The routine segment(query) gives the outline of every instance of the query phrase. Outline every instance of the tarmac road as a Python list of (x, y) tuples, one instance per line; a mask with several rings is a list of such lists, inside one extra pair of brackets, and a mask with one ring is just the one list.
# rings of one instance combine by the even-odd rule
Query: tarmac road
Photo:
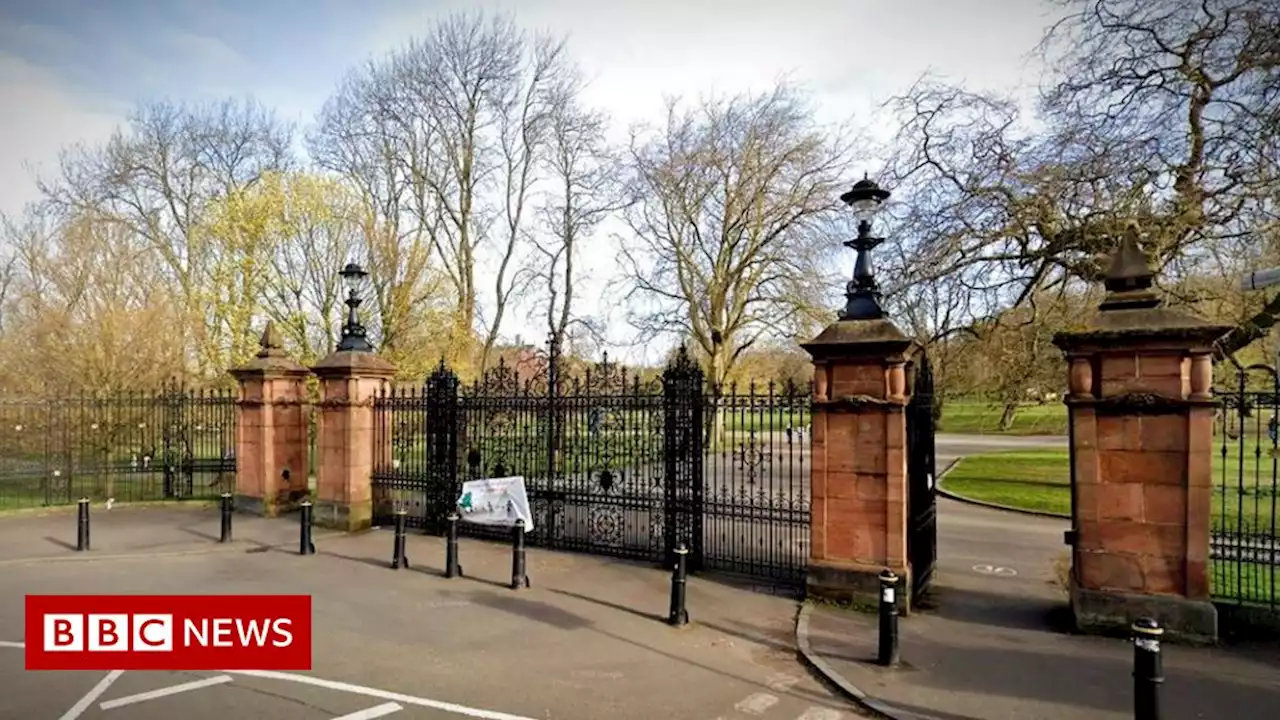
[[(394, 572), (386, 567), (393, 536), (388, 532), (316, 536), (318, 555), (303, 557), (293, 552), (297, 521), (236, 517), (236, 543), (216, 544), (217, 514), (209, 510), (138, 509), (94, 510), (94, 551), (80, 555), (61, 544), (76, 520), (72, 513), (0, 518), (0, 563), (0, 718), (163, 720), (287, 719), (336, 720), (483, 718), (490, 720), (648, 720), (654, 718), (797, 720), (850, 720), (860, 713), (819, 684), (797, 663), (792, 639), (796, 602), (694, 577), (688, 584), (691, 625), (678, 630), (665, 625), (670, 573), (655, 568), (577, 554), (529, 550), (531, 589), (515, 592), (504, 586), (511, 569), (510, 547), (462, 539), (461, 558), (466, 578), (442, 579), (443, 540), (419, 535), (409, 536), (410, 569)], [(313, 669), (297, 673), (24, 672), (23, 595), (28, 594), (309, 594), (313, 596)]]

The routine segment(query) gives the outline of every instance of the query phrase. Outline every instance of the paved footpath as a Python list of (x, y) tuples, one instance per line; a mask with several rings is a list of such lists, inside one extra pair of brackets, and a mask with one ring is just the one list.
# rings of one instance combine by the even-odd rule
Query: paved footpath
[[(318, 533), (316, 556), (296, 555), (296, 521), (237, 518), (235, 544), (216, 545), (217, 517), (212, 510), (94, 508), (93, 551), (80, 555), (64, 547), (75, 531), (74, 513), (0, 517), (0, 718), (117, 718), (121, 720), (334, 719), (487, 718), (493, 720), (651, 720), (655, 718), (725, 720), (851, 720), (863, 712), (816, 680), (798, 660), (793, 640), (797, 602), (697, 577), (689, 582), (689, 608), (695, 623), (679, 631), (664, 625), (670, 575), (652, 567), (581, 555), (528, 551), (532, 590), (509, 591), (510, 551), (505, 546), (463, 539), (461, 559), (468, 578), (446, 580), (439, 575), (444, 545), (438, 538), (410, 536), (408, 552), (413, 568), (396, 572), (387, 568), (393, 538), (385, 530), (350, 536)], [(313, 670), (299, 673), (26, 672), (23, 668), (23, 594), (311, 593), (315, 633)]]
[[(1071, 635), (1061, 632), (1067, 599), (1058, 584), (1053, 562), (1067, 553), (1061, 537), (1068, 521), (999, 511), (939, 498), (939, 557), (934, 596), (935, 608), (900, 620), (902, 666), (891, 671), (874, 665), (878, 629), (875, 616), (813, 604), (804, 610), (797, 626), (797, 636), (830, 675), (866, 696), (868, 701), (894, 718), (945, 720), (1119, 720), (1132, 718), (1132, 647), (1127, 641)], [(1234, 646), (1227, 650), (1164, 645), (1163, 720), (1261, 720), (1280, 716), (1280, 648), (1274, 645)], [(938, 435), (938, 467), (966, 454), (1066, 444), (1064, 437), (1011, 438)]]

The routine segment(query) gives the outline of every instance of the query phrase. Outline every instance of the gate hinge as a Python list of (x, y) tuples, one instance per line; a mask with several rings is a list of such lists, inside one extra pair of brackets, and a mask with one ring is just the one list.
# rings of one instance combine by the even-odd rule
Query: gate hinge
[(1063, 541), (1065, 545), (1072, 547), (1076, 546), (1077, 536), (1077, 532), (1074, 528), (1063, 532)]

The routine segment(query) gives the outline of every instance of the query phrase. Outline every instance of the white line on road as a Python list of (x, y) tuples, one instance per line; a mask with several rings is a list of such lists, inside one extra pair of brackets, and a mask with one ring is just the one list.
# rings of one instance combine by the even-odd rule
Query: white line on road
[(790, 691), (794, 685), (800, 682), (801, 678), (797, 676), (789, 674), (777, 674), (766, 680), (766, 687), (775, 692), (786, 693)]
[(481, 709), (382, 690), (374, 688), (291, 673), (259, 670), (225, 670), (230, 674), (293, 682), (343, 692), (347, 692), (415, 706), (426, 707), (484, 720), (537, 720), (528, 717)]
[(230, 675), (219, 675), (213, 677), (189, 682), (102, 702), (99, 708), (106, 710), (159, 698), (234, 681)]
[(402, 705), (392, 702), (387, 703), (336, 718), (333, 720), (372, 720), (380, 718), (403, 709)]
[(80, 716), (123, 674), (124, 670), (112, 670), (106, 676), (73, 706), (61, 716), (60, 720), (74, 720)]
[(0, 647), (6, 648), (23, 649), (25, 648), (25, 644), (22, 642), (0, 641)]
[(796, 719), (799, 720), (841, 720), (844, 716), (842, 713), (833, 709), (815, 706), (809, 708)]
[(742, 700), (734, 706), (737, 711), (754, 715), (762, 715), (779, 702), (779, 698), (773, 695), (765, 693), (755, 693)]

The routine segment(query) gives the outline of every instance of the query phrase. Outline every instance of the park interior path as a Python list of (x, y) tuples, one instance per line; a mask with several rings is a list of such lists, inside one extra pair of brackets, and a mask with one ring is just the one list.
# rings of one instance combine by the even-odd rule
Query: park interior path
[[(938, 573), (936, 583), (942, 591), (951, 596), (950, 605), (967, 599), (980, 600), (972, 611), (998, 613), (1004, 618), (1011, 614), (1043, 614), (1050, 605), (1061, 604), (1064, 598), (1056, 583), (1055, 561), (1068, 556), (1062, 533), (1071, 526), (1068, 520), (1001, 511), (961, 502), (940, 496), (938, 500)], [(936, 438), (937, 467), (940, 471), (959, 458), (984, 453), (1033, 448), (1066, 447), (1067, 438), (1060, 436), (1031, 436), (1023, 437), (938, 434)]]

